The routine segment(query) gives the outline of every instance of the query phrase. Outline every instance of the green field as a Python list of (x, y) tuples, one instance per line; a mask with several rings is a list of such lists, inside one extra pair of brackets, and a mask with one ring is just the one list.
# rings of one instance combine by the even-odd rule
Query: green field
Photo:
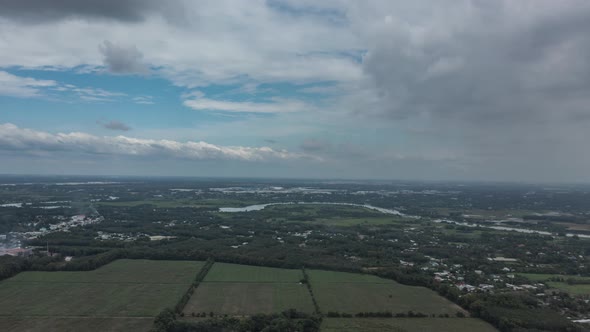
[[(125, 324), (145, 324), (136, 320), (140, 318), (153, 319), (163, 308), (174, 306), (186, 290), (202, 266), (203, 262), (175, 261), (119, 260), (93, 271), (83, 272), (23, 272), (12, 278), (0, 282), (0, 330), (24, 330), (11, 326), (22, 324), (45, 324), (39, 319), (50, 318), (54, 325), (45, 327), (48, 329), (68, 323), (59, 319), (88, 321), (88, 319), (103, 319), (116, 325)], [(133, 322), (120, 322), (117, 318), (132, 317)], [(79, 321), (73, 324), (85, 324)]]
[(192, 313), (211, 312), (234, 315), (243, 315), (259, 313), (273, 313), (292, 308), (309, 313), (313, 312), (313, 305), (307, 287), (299, 282), (303, 277), (301, 270), (286, 269), (219, 263), (215, 263), (203, 281), (196, 290), (184, 310), (185, 316), (190, 317)]
[(120, 259), (97, 269), (92, 271), (73, 271), (45, 272), (31, 271), (21, 273), (5, 281), (10, 282), (41, 282), (52, 283), (56, 282), (73, 283), (133, 283), (137, 284), (148, 283), (173, 284), (189, 284), (193, 281), (196, 274), (205, 263), (201, 262), (138, 260)]
[(583, 277), (575, 275), (571, 275), (551, 274), (543, 274), (523, 273), (519, 273), (519, 275), (525, 277), (530, 280), (532, 281), (543, 282), (555, 277), (557, 278), (570, 279), (582, 280), (586, 281), (590, 281), (590, 277)]
[(223, 263), (215, 263), (208, 273), (204, 280), (206, 282), (284, 282), (297, 283), (304, 277), (300, 269), (285, 269), (253, 266), (233, 264)]
[(394, 313), (411, 311), (427, 314), (445, 314), (454, 315), (459, 311), (466, 313), (463, 309), (440, 296), (431, 290), (424, 287), (408, 286), (400, 284), (394, 281), (380, 278), (374, 276), (349, 273), (309, 270), (308, 273), (312, 287), (320, 308), (324, 312), (333, 311), (354, 314), (361, 312), (389, 311)]
[(551, 278), (557, 277), (557, 278), (582, 280), (585, 281), (590, 281), (590, 277), (583, 277), (572, 275), (546, 274), (539, 274), (523, 273), (518, 275), (525, 277), (530, 280), (536, 282), (541, 282), (546, 283), (548, 287), (558, 289), (574, 295), (585, 295), (590, 294), (590, 284), (568, 284), (567, 282), (551, 281), (547, 281)]
[(377, 277), (373, 275), (367, 274), (352, 273), (344, 272), (327, 271), (323, 270), (307, 270), (307, 273), (313, 285), (317, 283), (375, 283), (379, 284), (382, 283), (391, 284), (393, 281)]
[(323, 320), (321, 332), (354, 332), (358, 331), (369, 332), (379, 332), (383, 331), (400, 332), (421, 332), (426, 331), (449, 332), (498, 332), (495, 328), (481, 320), (472, 318), (328, 318)]
[(571, 284), (571, 285), (565, 282), (546, 282), (549, 287), (559, 289), (573, 295), (586, 295), (590, 294), (590, 284)]
[(121, 318), (110, 318), (82, 317), (77, 318), (65, 317), (54, 318), (48, 317), (0, 317), (0, 330), (8, 332), (69, 332), (92, 331), (149, 331), (153, 325), (153, 318), (131, 318), (127, 317)]
[(309, 223), (319, 223), (327, 225), (336, 226), (344, 226), (367, 225), (389, 225), (394, 223), (403, 222), (407, 222), (411, 221), (415, 222), (415, 220), (411, 220), (395, 216), (389, 216), (385, 217), (370, 217), (348, 218), (323, 218), (317, 219), (312, 222), (306, 222)]
[(313, 305), (308, 291), (306, 285), (297, 283), (279, 283), (267, 282), (263, 283), (249, 282), (242, 283), (236, 282), (202, 282), (197, 289), (184, 310), (185, 316), (189, 316), (193, 313), (208, 312), (212, 312), (233, 315), (247, 315), (259, 313), (275, 313), (290, 309), (296, 309), (300, 311), (309, 313), (313, 312)]

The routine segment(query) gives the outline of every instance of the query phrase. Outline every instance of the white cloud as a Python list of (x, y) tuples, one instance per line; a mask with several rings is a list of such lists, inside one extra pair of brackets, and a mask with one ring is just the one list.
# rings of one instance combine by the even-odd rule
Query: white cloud
[(52, 80), (40, 80), (28, 77), (17, 76), (0, 70), (0, 95), (6, 96), (26, 98), (27, 97), (37, 97), (42, 94), (41, 89), (54, 86), (58, 83)]
[[(172, 24), (160, 15), (146, 15), (143, 20), (131, 23), (106, 20), (73, 18), (39, 22), (32, 24), (26, 21), (0, 18), (0, 31), (4, 32), (0, 42), (0, 66), (22, 66), (30, 68), (55, 67), (64, 69), (82, 66), (103, 68), (106, 54), (124, 55), (106, 58), (122, 59), (126, 61), (107, 61), (105, 66), (122, 71), (137, 71), (136, 60), (141, 58), (141, 64), (154, 68), (179, 85), (192, 87), (221, 82), (240, 81), (245, 78), (259, 82), (282, 82), (286, 81), (309, 82), (319, 80), (355, 80), (362, 74), (361, 65), (345, 55), (347, 51), (362, 48), (362, 44), (345, 26), (317, 17), (293, 16), (276, 9), (264, 1), (235, 1), (220, 0), (196, 2), (170, 2), (169, 7), (184, 6), (185, 24)], [(106, 51), (104, 40), (110, 41), (112, 45), (125, 45), (125, 49), (109, 47), (119, 52), (99, 52), (99, 45)]]
[(269, 102), (236, 102), (221, 100), (217, 100), (205, 98), (199, 98), (195, 99), (190, 99), (183, 102), (184, 105), (195, 110), (204, 111), (246, 112), (253, 113), (283, 113), (309, 110), (312, 107), (302, 102), (294, 100), (284, 100), (280, 99)]
[(146, 156), (156, 157), (161, 156), (194, 160), (216, 160), (263, 161), (309, 159), (315, 158), (308, 155), (290, 152), (286, 150), (276, 150), (269, 147), (226, 146), (216, 145), (201, 141), (197, 142), (192, 141), (184, 142), (169, 140), (142, 139), (123, 136), (96, 136), (81, 132), (61, 133), (54, 134), (46, 132), (23, 128), (10, 123), (0, 124), (0, 150), (18, 151), (19, 153), (58, 152), (83, 153), (99, 155)]
[(137, 96), (139, 97), (134, 97), (132, 100), (137, 104), (142, 104), (149, 105), (154, 104), (153, 97), (151, 96)]
[(98, 88), (92, 88), (88, 87), (82, 88), (70, 86), (68, 90), (76, 94), (81, 99), (87, 101), (100, 101), (98, 102), (107, 101), (112, 101), (119, 97), (127, 96), (125, 93), (110, 91)]

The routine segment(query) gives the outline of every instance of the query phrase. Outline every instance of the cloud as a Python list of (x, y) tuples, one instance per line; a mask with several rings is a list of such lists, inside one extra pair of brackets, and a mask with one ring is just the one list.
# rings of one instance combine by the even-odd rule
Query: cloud
[(110, 120), (112, 121), (106, 122), (99, 121), (98, 123), (103, 127), (110, 130), (123, 131), (128, 131), (132, 129), (132, 128), (124, 123), (114, 120)]
[(71, 85), (66, 85), (68, 90), (74, 93), (81, 99), (85, 101), (95, 101), (99, 102), (112, 101), (120, 97), (126, 96), (125, 93), (110, 91), (98, 88), (85, 87), (85, 88), (76, 87)]
[[(103, 44), (105, 40), (124, 50), (122, 58), (131, 62), (134, 71), (138, 53), (143, 55), (141, 63), (148, 64), (160, 75), (183, 87), (195, 87), (224, 82), (260, 84), (260, 83), (293, 81), (300, 82), (356, 80), (363, 74), (357, 59), (349, 55), (349, 50), (357, 50), (363, 46), (347, 27), (317, 16), (293, 15), (264, 1), (245, 2), (224, 0), (196, 2), (192, 1), (107, 1), (101, 6), (97, 0), (87, 4), (83, 1), (25, 1), (25, 5), (6, 5), (0, 17), (1, 31), (14, 31), (4, 35), (0, 42), (0, 50), (10, 50), (10, 52), (0, 52), (0, 66), (25, 66), (29, 68), (98, 68), (105, 65), (116, 70), (119, 56), (107, 56), (95, 50), (98, 44), (106, 51), (114, 48)], [(93, 8), (105, 6), (135, 23), (86, 19), (97, 17), (108, 17), (109, 11)], [(45, 9), (57, 13), (50, 21), (40, 18), (23, 22), (17, 18), (34, 13), (43, 13)], [(176, 24), (178, 15), (186, 23)], [(77, 18), (82, 14), (84, 19), (67, 19), (73, 16)], [(168, 19), (162, 19), (160, 15), (168, 15)]]
[(66, 0), (21, 0), (17, 1), (7, 0), (0, 0), (0, 15), (8, 18), (24, 20), (28, 22), (51, 21), (67, 18), (77, 17), (111, 19), (129, 22), (135, 22), (142, 21), (147, 14), (163, 11), (167, 7), (157, 0), (112, 0), (90, 1)]
[[(53, 80), (43, 80), (30, 77), (25, 77), (19, 76), (0, 70), (0, 95), (5, 96), (24, 98), (45, 97), (50, 97), (55, 100), (59, 99), (59, 94), (70, 94), (69, 97), (75, 96), (85, 101), (112, 101), (116, 98), (126, 96), (125, 93), (110, 91), (99, 88), (89, 87), (80, 87), (70, 84), (60, 82)], [(147, 97), (135, 97), (140, 101), (148, 102)]]
[(304, 111), (311, 109), (311, 106), (299, 101), (293, 100), (276, 99), (269, 102), (238, 102), (221, 100), (217, 100), (205, 98), (198, 98), (194, 99), (188, 99), (183, 102), (184, 105), (195, 110), (204, 111), (244, 112), (253, 113), (282, 113)]
[[(548, 0), (461, 0), (450, 5), (436, 1), (313, 1), (309, 0), (158, 2), (181, 11), (186, 20), (183, 24), (173, 24), (156, 2), (108, 1), (103, 5), (53, 1), (55, 9), (46, 9), (48, 1), (31, 7), (6, 2), (0, 18), (0, 66), (87, 71), (94, 75), (104, 67), (115, 73), (137, 73), (149, 65), (150, 73), (190, 92), (180, 98), (185, 106), (199, 111), (265, 113), (275, 116), (235, 117), (223, 125), (232, 131), (217, 130), (219, 124), (203, 123), (199, 130), (210, 130), (216, 138), (241, 141), (280, 137), (281, 143), (294, 142), (297, 148), (320, 151), (318, 142), (299, 143), (310, 137), (325, 137), (332, 145), (320, 153), (338, 158), (341, 165), (360, 159), (354, 153), (384, 154), (382, 175), (395, 170), (395, 162), (405, 162), (405, 171), (413, 171), (419, 160), (423, 160), (421, 171), (435, 176), (442, 173), (437, 162), (459, 165), (466, 177), (495, 179), (556, 178), (566, 173), (572, 178), (587, 176), (590, 158), (587, 145), (590, 140), (590, 61), (590, 2), (583, 0), (560, 1)], [(13, 76), (9, 84), (3, 82), (3, 94), (30, 96), (43, 95), (45, 87), (15, 82)], [(150, 99), (101, 95), (81, 92), (81, 97), (149, 103)], [(31, 24), (32, 8), (37, 8), (48, 17)], [(113, 15), (95, 6), (127, 6)], [(348, 139), (359, 146), (344, 147)], [(103, 52), (96, 52), (100, 43)], [(213, 95), (212, 90), (225, 92)]]
[(125, 46), (116, 45), (107, 40), (103, 42), (103, 44), (99, 45), (99, 50), (103, 56), (103, 63), (109, 72), (119, 74), (130, 74), (137, 73), (144, 74), (148, 72), (148, 68), (143, 62), (142, 64), (143, 55), (135, 46), (123, 47)]
[(0, 71), (0, 95), (6, 96), (23, 98), (34, 97), (39, 97), (42, 93), (42, 89), (58, 85), (54, 80), (40, 80), (28, 77), (17, 76), (4, 71)]
[(151, 96), (137, 96), (139, 97), (135, 97), (132, 99), (136, 104), (140, 104), (149, 105), (154, 104), (153, 97)]
[(590, 66), (586, 60), (590, 50), (590, 39), (584, 31), (590, 29), (590, 4), (578, 1), (564, 2), (537, 1), (533, 10), (529, 1), (498, 1), (491, 5), (484, 5), (480, 2), (468, 2), (449, 7), (437, 3), (427, 7), (420, 0), (415, 7), (426, 11), (424, 17), (413, 22), (398, 16), (375, 26), (369, 50), (363, 60), (364, 71), (374, 83), (375, 91), (380, 97), (380, 112), (395, 117), (405, 117), (423, 114), (434, 117), (464, 121), (479, 125), (522, 123), (533, 120), (553, 121), (551, 113), (558, 109), (560, 113), (579, 112), (589, 99), (584, 92), (590, 88)]
[(312, 139), (308, 139), (304, 140), (300, 146), (301, 149), (307, 152), (318, 152), (327, 150), (331, 148), (331, 144), (329, 142), (322, 140), (315, 139), (311, 138)]
[(290, 152), (286, 150), (277, 150), (267, 147), (225, 146), (216, 145), (201, 141), (197, 142), (192, 141), (184, 142), (169, 140), (142, 139), (123, 136), (96, 136), (81, 132), (61, 133), (54, 134), (46, 132), (23, 128), (10, 123), (0, 124), (0, 150), (11, 151), (16, 151), (20, 153), (61, 152), (99, 155), (157, 157), (167, 157), (194, 160), (230, 160), (259, 162), (283, 160), (314, 159), (312, 156)]

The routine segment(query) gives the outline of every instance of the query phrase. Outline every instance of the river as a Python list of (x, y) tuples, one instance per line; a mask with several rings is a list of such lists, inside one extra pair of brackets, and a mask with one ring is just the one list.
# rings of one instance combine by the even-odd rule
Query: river
[[(319, 205), (338, 205), (362, 207), (372, 210), (391, 215), (402, 216), (408, 218), (419, 219), (422, 217), (403, 214), (399, 210), (376, 207), (366, 204), (327, 202), (284, 202), (280, 203), (272, 203), (252, 205), (244, 207), (223, 207), (218, 210), (221, 212), (233, 213), (240, 212), (246, 212), (264, 210), (267, 206), (278, 205), (316, 204)], [(482, 227), (496, 230), (507, 231), (513, 231), (523, 233), (557, 236), (557, 234), (549, 232), (524, 228), (506, 227), (505, 226), (491, 225), (475, 224), (445, 219), (437, 219), (433, 222), (440, 223), (450, 223), (462, 226), (471, 227)], [(565, 235), (569, 237), (577, 236), (581, 238), (590, 238), (590, 235), (569, 233)]]
[(373, 210), (386, 214), (411, 217), (412, 218), (417, 218), (414, 216), (408, 216), (396, 210), (377, 207), (371, 205), (365, 204), (346, 203), (328, 202), (282, 202), (280, 203), (272, 203), (253, 205), (242, 207), (234, 208), (236, 207), (224, 207), (219, 209), (220, 212), (227, 212), (231, 213), (238, 212), (244, 212), (257, 211), (262, 210), (268, 206), (277, 205), (295, 205), (300, 204), (333, 205), (339, 205), (350, 206), (363, 207), (368, 209)]

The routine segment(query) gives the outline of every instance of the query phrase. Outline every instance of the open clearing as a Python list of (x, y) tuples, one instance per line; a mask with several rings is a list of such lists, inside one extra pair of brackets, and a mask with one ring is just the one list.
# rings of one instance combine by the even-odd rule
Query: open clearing
[(187, 317), (193, 313), (210, 312), (233, 315), (243, 315), (259, 313), (274, 313), (293, 308), (305, 312), (313, 313), (313, 304), (306, 285), (299, 283), (303, 276), (301, 270), (263, 267), (221, 263), (215, 263), (203, 281), (196, 290), (185, 308), (184, 312)]
[[(145, 324), (135, 321), (139, 318), (146, 318), (151, 321), (163, 308), (174, 306), (184, 293), (202, 266), (203, 262), (177, 261), (118, 260), (93, 271), (83, 272), (23, 272), (12, 278), (0, 282), (0, 330), (27, 330), (27, 326), (32, 324), (31, 329), (37, 324), (47, 330), (54, 328), (59, 331), (61, 324), (71, 324), (85, 327), (77, 330), (90, 330), (95, 327), (89, 318), (105, 320), (117, 326), (121, 324)], [(113, 319), (128, 317), (134, 322)], [(18, 324), (29, 324), (17, 328)]]
[(483, 332), (498, 332), (495, 328), (481, 320), (472, 318), (326, 318), (322, 324), (321, 332), (354, 332), (358, 331), (369, 332), (387, 331), (396, 332), (420, 332), (427, 331), (450, 332), (470, 332), (474, 331)]
[(332, 311), (354, 314), (361, 312), (380, 312), (387, 311), (395, 313), (412, 311), (427, 314), (445, 314), (454, 315), (459, 311), (467, 313), (457, 305), (443, 298), (431, 290), (424, 287), (408, 286), (400, 284), (394, 281), (367, 275), (349, 273), (309, 270), (308, 273), (313, 290), (321, 310), (325, 312)]

